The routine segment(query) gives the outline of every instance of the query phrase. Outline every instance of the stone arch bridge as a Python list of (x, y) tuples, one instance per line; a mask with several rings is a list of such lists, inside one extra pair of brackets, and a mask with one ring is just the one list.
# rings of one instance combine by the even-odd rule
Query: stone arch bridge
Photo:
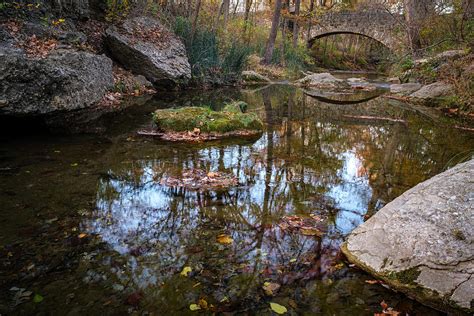
[(397, 51), (401, 45), (406, 39), (400, 21), (400, 17), (395, 16), (384, 10), (363, 10), (359, 11), (350, 11), (330, 12), (323, 15), (320, 19), (317, 24), (313, 26), (308, 40), (310, 45), (316, 40), (330, 35), (343, 34), (352, 34), (364, 36), (375, 40), (381, 43), (393, 51)]

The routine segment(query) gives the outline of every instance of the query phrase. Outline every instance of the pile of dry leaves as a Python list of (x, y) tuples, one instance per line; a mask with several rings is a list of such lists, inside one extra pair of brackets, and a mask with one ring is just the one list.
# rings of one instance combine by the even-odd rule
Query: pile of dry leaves
[(12, 37), (16, 37), (16, 36), (20, 31), (22, 27), (22, 25), (20, 22), (16, 21), (8, 21), (0, 24), (0, 27), (5, 28)]
[(53, 39), (39, 39), (35, 36), (37, 35), (33, 35), (24, 42), (19, 42), (18, 46), (24, 49), (28, 57), (37, 58), (46, 58), (50, 53), (52, 51), (56, 48), (58, 44), (57, 40)]
[(100, 107), (111, 107), (118, 106), (120, 105), (123, 98), (123, 94), (119, 92), (107, 92), (98, 103), (99, 108)]
[(157, 92), (151, 86), (147, 86), (145, 78), (143, 76), (143, 80), (140, 80), (130, 72), (114, 64), (113, 70), (113, 74), (114, 84), (116, 88), (121, 90), (119, 91), (122, 95), (126, 95), (137, 96), (145, 94), (152, 94)]
[(79, 30), (84, 33), (87, 37), (87, 43), (90, 51), (95, 52), (93, 53), (98, 53), (102, 52), (103, 48), (103, 39), (105, 35), (105, 31), (107, 27), (106, 23), (90, 19), (86, 21), (79, 24)]
[(161, 185), (176, 187), (183, 187), (194, 190), (212, 189), (219, 188), (224, 188), (238, 185), (238, 180), (235, 176), (219, 172), (208, 172), (204, 170), (200, 169), (194, 169), (190, 170), (185, 170), (180, 178), (172, 177), (163, 178), (160, 182)]
[(311, 214), (310, 217), (302, 217), (294, 215), (294, 216), (284, 216), (278, 225), (282, 231), (286, 231), (297, 232), (303, 235), (308, 236), (316, 236), (321, 237), (323, 234), (322, 230), (318, 228), (324, 221), (324, 219), (317, 215)]
[(200, 128), (196, 128), (192, 131), (178, 132), (164, 132), (154, 129), (145, 129), (137, 131), (137, 134), (143, 136), (155, 136), (159, 137), (164, 140), (168, 141), (179, 142), (201, 142), (206, 141), (217, 140), (230, 137), (239, 137), (243, 138), (247, 137), (251, 138), (260, 135), (261, 133), (260, 131), (246, 130), (240, 130), (224, 133), (201, 133)]
[(156, 46), (162, 48), (166, 47), (169, 43), (168, 41), (170, 37), (170, 33), (166, 30), (158, 27), (150, 28), (145, 28), (133, 27), (133, 37), (137, 40), (143, 41), (145, 42), (152, 43)]

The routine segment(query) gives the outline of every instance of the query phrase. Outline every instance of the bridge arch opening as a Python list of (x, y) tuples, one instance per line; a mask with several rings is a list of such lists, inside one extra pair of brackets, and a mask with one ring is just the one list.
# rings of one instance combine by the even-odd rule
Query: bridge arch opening
[(329, 69), (356, 71), (361, 70), (382, 72), (386, 70), (394, 53), (385, 43), (371, 35), (362, 32), (349, 30), (334, 30), (315, 35), (307, 43), (316, 66)]

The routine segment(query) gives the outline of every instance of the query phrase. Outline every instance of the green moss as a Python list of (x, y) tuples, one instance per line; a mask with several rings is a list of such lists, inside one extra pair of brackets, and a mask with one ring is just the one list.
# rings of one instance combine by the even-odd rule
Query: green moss
[(242, 101), (237, 101), (226, 105), (225, 106), (223, 110), (225, 112), (241, 113), (245, 113), (247, 111), (248, 105), (248, 104)]
[(259, 131), (263, 129), (263, 124), (256, 114), (252, 113), (244, 113), (237, 111), (235, 107), (231, 108), (226, 107), (223, 111), (217, 112), (205, 107), (183, 107), (185, 108), (157, 110), (153, 113), (153, 119), (159, 129), (166, 132), (169, 131), (177, 132), (192, 131), (197, 128), (206, 133), (223, 133), (241, 130), (255, 130)]
[(420, 273), (420, 272), (417, 267), (413, 267), (413, 268), (398, 272), (393, 272), (389, 273), (388, 278), (396, 280), (404, 284), (414, 284)]

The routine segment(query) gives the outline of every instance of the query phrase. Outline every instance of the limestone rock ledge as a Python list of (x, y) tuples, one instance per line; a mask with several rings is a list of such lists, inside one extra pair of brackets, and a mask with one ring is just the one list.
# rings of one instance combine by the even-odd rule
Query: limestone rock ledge
[(473, 314), (474, 308), (474, 159), (457, 166), (415, 186), (388, 204), (366, 222), (354, 230), (342, 247), (342, 250), (349, 260), (368, 272), (383, 280), (393, 288), (424, 304), (446, 312), (457, 314)]

